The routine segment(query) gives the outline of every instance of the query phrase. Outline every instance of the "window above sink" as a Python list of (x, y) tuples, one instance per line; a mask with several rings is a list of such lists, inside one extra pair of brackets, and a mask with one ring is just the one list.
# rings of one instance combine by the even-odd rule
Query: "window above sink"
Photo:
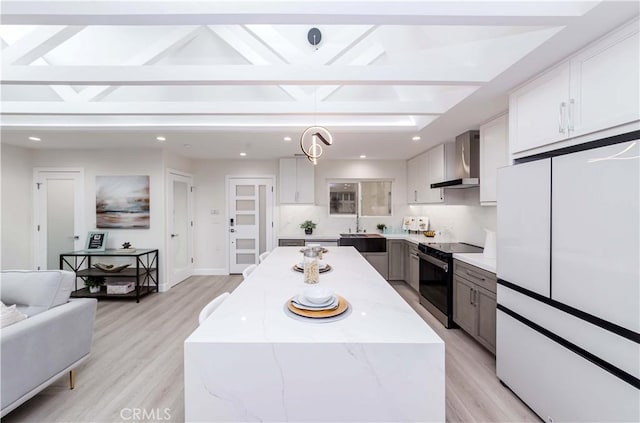
[(329, 181), (329, 215), (333, 217), (339, 216), (352, 217), (359, 215), (365, 217), (380, 217), (392, 215), (392, 180), (341, 180), (339, 181)]

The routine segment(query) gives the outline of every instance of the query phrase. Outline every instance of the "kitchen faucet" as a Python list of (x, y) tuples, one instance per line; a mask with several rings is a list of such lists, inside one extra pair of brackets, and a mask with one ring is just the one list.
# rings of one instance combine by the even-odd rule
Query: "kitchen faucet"
[(359, 223), (359, 214), (357, 210), (356, 212), (356, 233), (360, 233), (362, 228), (360, 228)]

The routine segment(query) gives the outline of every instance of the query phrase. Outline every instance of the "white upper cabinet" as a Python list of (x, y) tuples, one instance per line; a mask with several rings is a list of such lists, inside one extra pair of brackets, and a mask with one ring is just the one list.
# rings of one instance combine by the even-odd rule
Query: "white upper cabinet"
[(509, 139), (511, 154), (523, 156), (522, 152), (536, 153), (555, 148), (570, 146), (571, 142), (554, 146), (550, 144), (640, 120), (640, 69), (638, 21), (636, 20), (626, 26), (589, 46), (572, 57), (511, 93), (509, 100)]
[(407, 199), (409, 204), (425, 204), (442, 202), (444, 199), (442, 189), (433, 189), (429, 186), (433, 183), (445, 181), (445, 148), (443, 143), (407, 161)]
[(593, 132), (637, 120), (640, 116), (639, 100), (640, 84), (640, 46), (637, 21), (635, 24), (624, 28), (577, 55), (571, 61), (571, 100), (576, 103), (570, 104), (572, 113), (569, 130), (576, 136)]
[(508, 115), (505, 114), (481, 126), (480, 127), (480, 203), (483, 205), (495, 205), (497, 200), (497, 168), (509, 165), (508, 152)]
[(441, 144), (426, 152), (427, 163), (426, 188), (421, 203), (439, 203), (444, 201), (443, 188), (438, 188), (434, 189), (429, 186), (434, 183), (442, 182), (446, 179), (445, 174), (445, 144)]
[(567, 138), (567, 113), (569, 98), (570, 67), (568, 63), (551, 70), (511, 94), (509, 99), (510, 133), (511, 152), (515, 153), (558, 141)]
[(426, 153), (423, 153), (407, 161), (407, 199), (409, 204), (418, 204), (422, 201), (418, 201), (424, 196), (424, 192), (426, 180)]
[(315, 186), (314, 173), (314, 167), (312, 163), (305, 158), (284, 158), (280, 159), (279, 188), (280, 204), (314, 204), (315, 200), (314, 190)]

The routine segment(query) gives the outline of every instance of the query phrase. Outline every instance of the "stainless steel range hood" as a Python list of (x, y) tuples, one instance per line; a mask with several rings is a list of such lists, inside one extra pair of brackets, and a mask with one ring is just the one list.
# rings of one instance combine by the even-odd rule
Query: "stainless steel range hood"
[(456, 137), (455, 144), (455, 153), (456, 157), (455, 162), (455, 179), (445, 181), (431, 184), (430, 188), (469, 188), (479, 186), (479, 131), (473, 130), (464, 133)]

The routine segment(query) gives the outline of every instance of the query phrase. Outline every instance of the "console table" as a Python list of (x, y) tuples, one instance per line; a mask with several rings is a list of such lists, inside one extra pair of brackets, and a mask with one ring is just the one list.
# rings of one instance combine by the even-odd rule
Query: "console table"
[[(107, 298), (114, 298), (135, 299), (138, 303), (141, 297), (153, 292), (158, 292), (159, 278), (159, 264), (158, 249), (137, 249), (133, 251), (126, 251), (119, 249), (107, 249), (103, 251), (90, 251), (82, 250), (60, 254), (60, 269), (73, 271), (76, 275), (75, 288), (71, 295), (72, 297)], [(130, 278), (135, 281), (135, 290), (126, 294), (107, 294), (106, 287), (102, 287), (99, 293), (91, 293), (87, 287), (78, 288), (78, 277), (85, 281), (89, 276), (109, 278)], [(97, 257), (128, 258), (132, 262), (130, 266), (118, 272), (107, 272), (93, 267), (92, 259)]]

